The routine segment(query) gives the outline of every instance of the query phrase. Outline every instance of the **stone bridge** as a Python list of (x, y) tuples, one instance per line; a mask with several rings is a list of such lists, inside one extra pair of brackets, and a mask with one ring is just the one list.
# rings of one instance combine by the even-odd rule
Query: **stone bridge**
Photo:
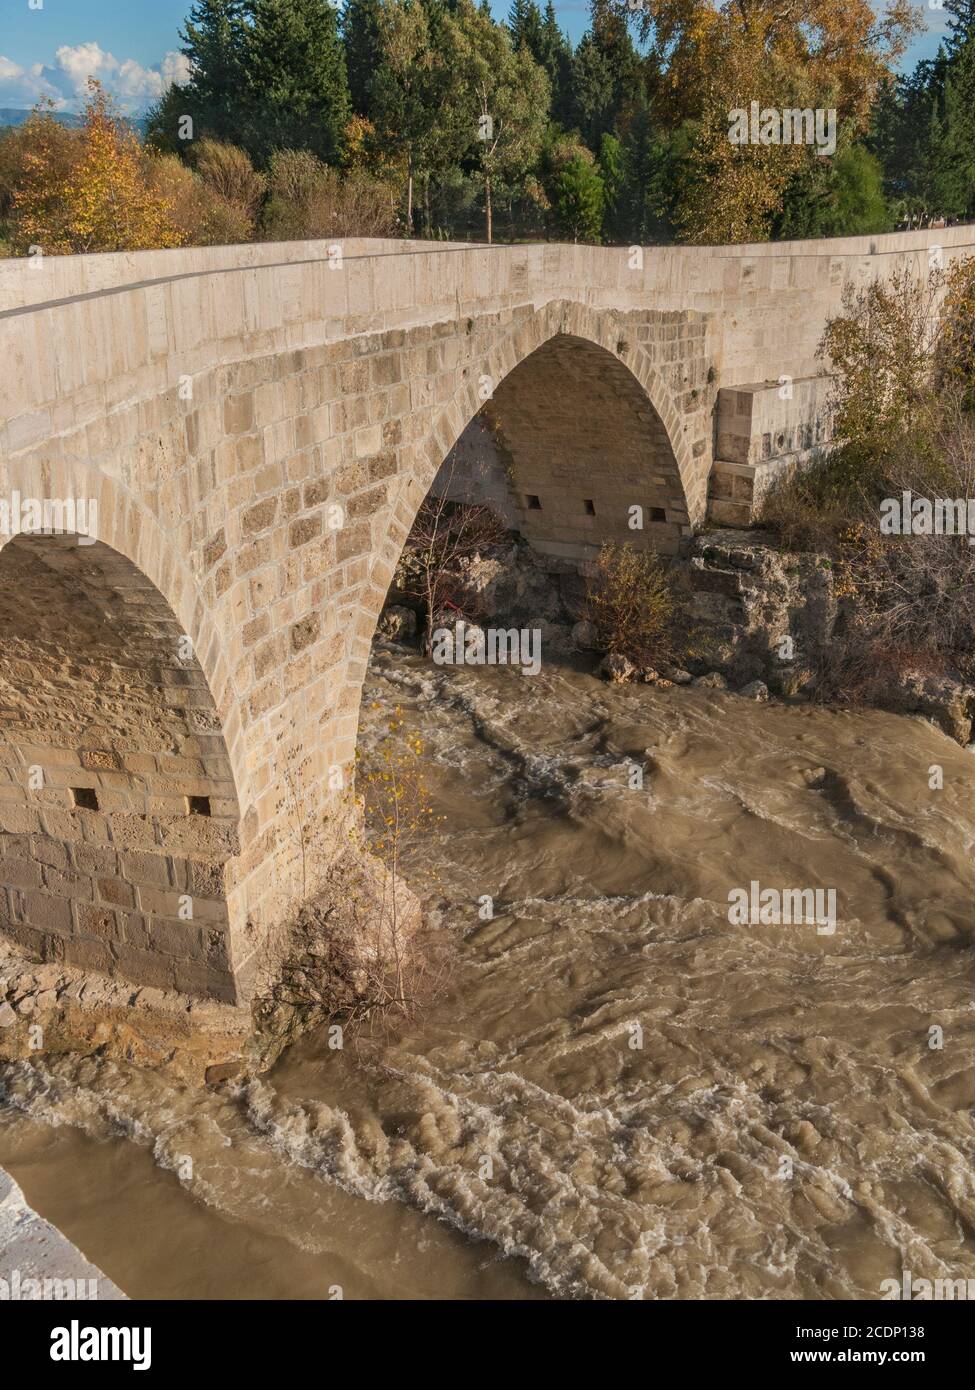
[[(536, 547), (582, 561), (606, 538), (627, 539), (673, 553), (704, 520), (743, 521), (765, 474), (829, 437), (828, 409), (815, 348), (844, 291), (908, 263), (924, 273), (935, 240), (949, 258), (968, 253), (971, 228), (870, 238), (741, 247), (619, 250), (560, 245), (480, 247), (394, 242), (296, 243), (0, 262), (0, 932), (29, 956), (239, 1005), (267, 978), (281, 926), (322, 881), (347, 835), (360, 693), (376, 621), (414, 516), (437, 471), (471, 422), (486, 408), (504, 448), (519, 527)], [(643, 531), (630, 529), (631, 507), (642, 507)]]

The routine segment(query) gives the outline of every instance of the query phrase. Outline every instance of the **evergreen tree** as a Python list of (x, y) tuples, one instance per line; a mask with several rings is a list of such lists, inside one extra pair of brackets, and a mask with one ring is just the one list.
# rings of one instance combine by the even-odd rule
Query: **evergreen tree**
[(971, 37), (975, 36), (975, 0), (943, 0), (942, 7), (948, 16), (948, 27), (947, 50), (950, 55), (954, 55)]
[(598, 168), (588, 159), (576, 154), (565, 166), (556, 179), (554, 193), (554, 207), (560, 231), (574, 241), (599, 242), (605, 201), (604, 183)]
[(965, 43), (957, 48), (948, 65), (940, 104), (931, 125), (928, 155), (929, 180), (928, 187), (932, 213), (965, 220), (975, 215), (975, 30)]
[(547, 0), (544, 16), (535, 0), (513, 0), (507, 21), (515, 51), (523, 45), (548, 77), (551, 91), (551, 115), (554, 120), (567, 125), (572, 120), (572, 48), (558, 25), (552, 0)]
[(774, 221), (774, 239), (797, 239), (865, 235), (890, 230), (892, 218), (883, 187), (883, 171), (878, 158), (863, 146), (849, 144), (840, 148), (834, 159), (821, 158), (805, 165), (791, 181), (785, 192), (782, 211)]
[(625, 106), (639, 103), (643, 95), (643, 77), (641, 61), (635, 49), (625, 20), (607, 6), (606, 0), (593, 0), (591, 29), (584, 35), (572, 58), (572, 87), (573, 105), (572, 118), (590, 149), (598, 150), (603, 134), (613, 131)]
[[(191, 64), (191, 78), (185, 86), (174, 85), (148, 114), (147, 137), (158, 147), (185, 154), (188, 139), (214, 138), (221, 140), (233, 138), (237, 130), (242, 79), (245, 32), (245, 0), (194, 0), (181, 34), (181, 51)], [(186, 116), (192, 118), (192, 132), (185, 128)]]
[(535, 0), (513, 0), (506, 23), (510, 32), (512, 47), (516, 50), (524, 44), (536, 59), (541, 44), (542, 28), (542, 15)]
[(602, 227), (603, 233), (611, 238), (618, 234), (619, 226), (619, 212), (618, 205), (624, 182), (624, 157), (622, 144), (615, 135), (604, 134), (602, 138), (597, 163), (603, 187), (603, 208)]
[(339, 38), (336, 12), (327, 0), (248, 0), (251, 24), (246, 36), (244, 59), (245, 117), (238, 140), (262, 163), (274, 149), (308, 149), (330, 164), (340, 157), (350, 106), (344, 51)]
[(601, 49), (591, 32), (586, 32), (573, 55), (572, 70), (572, 117), (587, 145), (591, 148), (598, 145), (600, 136), (611, 129), (615, 120), (617, 95), (609, 58)]
[(607, 231), (611, 239), (630, 244), (659, 244), (673, 239), (673, 216), (676, 191), (680, 183), (681, 158), (690, 139), (682, 129), (669, 139), (658, 132), (648, 108), (641, 108), (635, 115), (622, 141), (621, 180), (608, 218)]
[(934, 61), (920, 61), (912, 74), (887, 81), (880, 88), (866, 144), (879, 160), (883, 169), (885, 191), (893, 206), (903, 215), (927, 206), (930, 180), (929, 150), (932, 127), (944, 87), (946, 60), (942, 51)]
[(547, 0), (541, 26), (540, 36), (537, 50), (532, 50), (533, 57), (548, 75), (551, 91), (551, 114), (553, 119), (565, 125), (570, 121), (572, 109), (572, 46), (558, 24), (552, 0)]
[(381, 0), (347, 0), (342, 13), (341, 30), (346, 58), (348, 81), (352, 109), (359, 115), (369, 116), (369, 91), (383, 57), (380, 29)]

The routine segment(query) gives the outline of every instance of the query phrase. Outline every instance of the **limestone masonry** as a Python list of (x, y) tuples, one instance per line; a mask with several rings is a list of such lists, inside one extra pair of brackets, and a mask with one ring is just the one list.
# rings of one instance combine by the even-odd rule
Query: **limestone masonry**
[[(925, 274), (937, 245), (947, 260), (972, 252), (970, 227), (823, 242), (708, 248), (475, 247), (396, 242), (299, 243), (0, 262), (0, 497), (90, 499), (91, 545), (39, 534), (0, 534), (0, 934), (29, 956), (158, 989), (243, 1005), (274, 969), (281, 927), (324, 878), (347, 839), (360, 692), (373, 632), (413, 517), (436, 473), (481, 408), (507, 468), (507, 503), (526, 539), (543, 552), (583, 564), (608, 537), (676, 553), (705, 520), (742, 525), (774, 472), (830, 439), (828, 395), (815, 349), (844, 289), (908, 265)], [(643, 508), (644, 530), (629, 529), (629, 507)]]

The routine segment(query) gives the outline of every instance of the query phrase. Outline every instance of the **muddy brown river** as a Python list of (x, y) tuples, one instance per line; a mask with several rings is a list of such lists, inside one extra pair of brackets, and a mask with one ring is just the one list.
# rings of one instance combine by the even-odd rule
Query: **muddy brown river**
[[(753, 703), (716, 691), (607, 686), (581, 671), (544, 666), (542, 673), (436, 668), (392, 649), (376, 652), (364, 704), (361, 750), (366, 763), (398, 705), (405, 736), (420, 733), (438, 823), (414, 848), (410, 869), (422, 881), (431, 871), (456, 958), (445, 989), (417, 1022), (331, 1050), (324, 1035), (307, 1035), (262, 1079), (201, 1094), (99, 1059), (0, 1068), (0, 1158), (34, 1204), (131, 1296), (356, 1298), (875, 1299), (885, 1278), (975, 1278), (975, 865), (975, 759), (926, 723), (881, 713)], [(836, 928), (729, 922), (729, 891), (763, 887), (836, 889)]]

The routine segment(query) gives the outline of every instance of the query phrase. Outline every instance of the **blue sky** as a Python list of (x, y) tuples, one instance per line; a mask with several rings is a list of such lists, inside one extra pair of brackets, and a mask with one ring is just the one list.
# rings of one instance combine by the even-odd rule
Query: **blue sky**
[[(29, 107), (45, 93), (66, 109), (76, 109), (88, 76), (98, 76), (126, 110), (140, 110), (158, 97), (169, 82), (185, 76), (185, 61), (179, 53), (178, 33), (192, 0), (0, 0), (0, 106)], [(933, 55), (946, 25), (943, 10), (928, 8), (930, 1), (919, 6), (927, 31), (911, 50), (905, 65), (911, 67), (918, 57)], [(554, 0), (560, 22), (575, 41), (582, 35), (588, 20), (588, 0)], [(504, 18), (511, 0), (491, 0), (495, 16)]]

